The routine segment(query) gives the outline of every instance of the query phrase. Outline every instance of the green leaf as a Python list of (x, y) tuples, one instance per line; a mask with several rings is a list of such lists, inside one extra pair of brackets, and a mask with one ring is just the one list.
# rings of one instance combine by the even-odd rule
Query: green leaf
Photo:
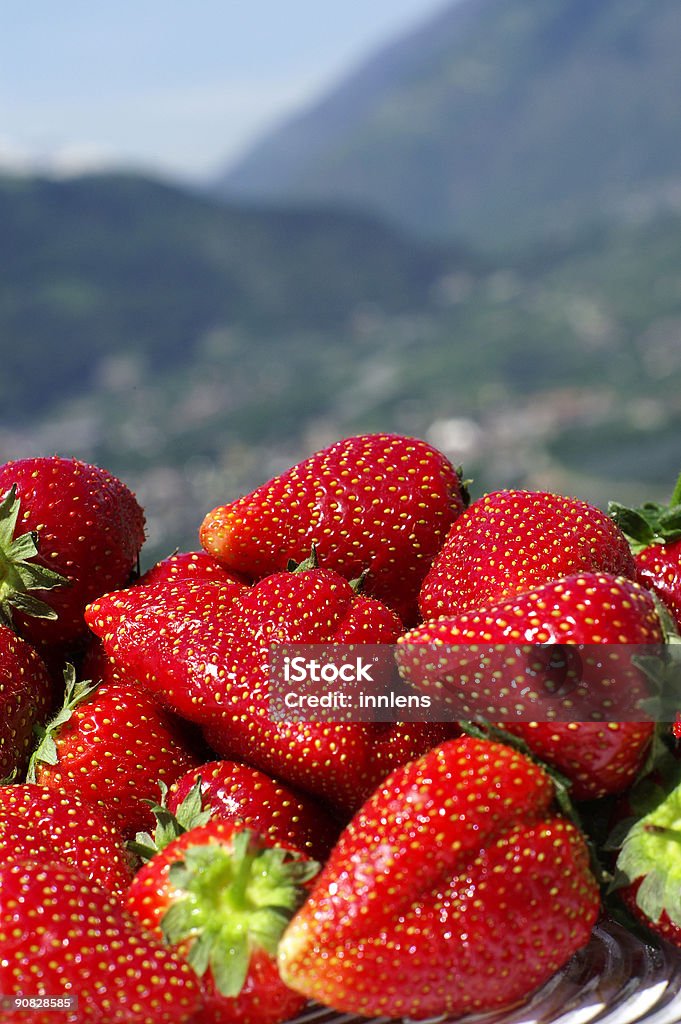
[(17, 592), (10, 595), (6, 600), (6, 605), (33, 617), (51, 620), (56, 620), (58, 616), (50, 606), (27, 593)]
[(19, 519), (20, 502), (16, 495), (16, 488), (13, 484), (0, 503), (0, 619), (11, 627), (13, 609), (37, 618), (56, 619), (57, 615), (48, 605), (30, 594), (31, 590), (49, 590), (69, 583), (65, 577), (33, 561), (39, 553), (36, 532), (28, 532), (18, 537), (14, 536)]
[(196, 783), (189, 791), (186, 796), (178, 806), (175, 812), (177, 822), (183, 831), (187, 831), (191, 829), (208, 823), (212, 816), (212, 812), (210, 808), (203, 809), (202, 790), (202, 780), (199, 775)]
[[(167, 942), (173, 945), (177, 945), (189, 937), (196, 929), (196, 921), (195, 900), (191, 894), (185, 894), (176, 898), (162, 918), (161, 926), (163, 934)], [(169, 880), (173, 885), (177, 885), (176, 878), (183, 878), (182, 861), (172, 865), (169, 872)], [(178, 888), (185, 888), (179, 884)]]
[(138, 832), (133, 840), (129, 840), (126, 844), (126, 849), (137, 856), (144, 862), (148, 861), (159, 852), (152, 837), (149, 833), (142, 832)]
[(249, 950), (246, 936), (241, 936), (230, 942), (228, 946), (219, 950), (214, 947), (210, 959), (211, 970), (217, 988), (224, 995), (230, 997), (236, 997), (241, 991), (247, 976), (250, 960)]
[(55, 740), (61, 726), (70, 720), (74, 710), (89, 698), (99, 686), (99, 681), (78, 680), (74, 666), (68, 662), (63, 673), (65, 686), (62, 705), (50, 720), (45, 727), (35, 726), (35, 733), (39, 738), (39, 742), (30, 759), (27, 774), (27, 781), (32, 782), (36, 781), (37, 767), (40, 763), (55, 766), (58, 762), (58, 750)]
[(665, 899), (667, 887), (665, 875), (653, 868), (643, 879), (637, 892), (636, 901), (638, 905), (652, 922), (658, 922), (665, 907)]
[(675, 923), (681, 924), (681, 792), (681, 785), (677, 785), (669, 792), (646, 814), (633, 825), (624, 840), (617, 860), (614, 885), (621, 886), (640, 881), (636, 896), (637, 903), (645, 915), (653, 922), (657, 922), (664, 910)]
[(656, 536), (655, 529), (651, 522), (650, 518), (637, 509), (632, 509), (615, 502), (609, 502), (608, 507), (608, 513), (629, 540), (633, 541), (642, 548), (655, 542)]
[(459, 485), (461, 498), (465, 508), (468, 508), (471, 502), (470, 486), (474, 482), (473, 478), (468, 478), (464, 479), (464, 473), (463, 466), (461, 465), (455, 467), (455, 472), (459, 480)]
[(16, 485), (13, 484), (0, 503), (0, 543), (3, 548), (8, 547), (11, 543), (15, 533), (17, 524), (20, 506), (20, 502), (16, 497)]

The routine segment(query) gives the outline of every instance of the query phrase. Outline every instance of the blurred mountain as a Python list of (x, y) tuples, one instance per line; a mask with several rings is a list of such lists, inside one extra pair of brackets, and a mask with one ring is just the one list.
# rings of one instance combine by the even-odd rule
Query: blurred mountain
[(267, 135), (223, 175), (217, 186), (224, 196), (300, 202), (330, 201), (379, 212), (422, 236), (468, 238), (487, 248), (567, 230), (603, 216), (632, 219), (681, 202), (681, 7), (676, 0), (458, 0), (416, 31), (378, 51), (322, 99)]
[(94, 386), (112, 361), (134, 356), (149, 375), (188, 365), (212, 330), (243, 329), (268, 337), (277, 332), (336, 331), (366, 304), (390, 315), (424, 306), (435, 281), (464, 258), (457, 250), (418, 245), (375, 217), (325, 209), (275, 210), (230, 206), (141, 176), (105, 175), (64, 180), (24, 177), (0, 177), (0, 346), (3, 371), (0, 377), (0, 406), (5, 417), (25, 418)]

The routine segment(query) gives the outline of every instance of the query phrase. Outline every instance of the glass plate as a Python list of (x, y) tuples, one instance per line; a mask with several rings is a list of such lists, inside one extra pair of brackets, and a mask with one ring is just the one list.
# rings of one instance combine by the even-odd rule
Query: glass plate
[[(568, 964), (522, 1005), (506, 1011), (472, 1015), (456, 1019), (458, 1024), (593, 1024), (632, 1024), (643, 1021), (647, 1024), (678, 1024), (681, 1020), (681, 952), (666, 944), (656, 947), (646, 944), (614, 921), (603, 921), (595, 928), (589, 944), (572, 958)], [(366, 1024), (366, 1019), (349, 1014), (340, 1014), (317, 1005), (312, 1005), (296, 1019), (295, 1024)], [(432, 1018), (440, 1024), (449, 1024), (453, 1017)], [(387, 1018), (379, 1018), (373, 1024), (387, 1023)]]

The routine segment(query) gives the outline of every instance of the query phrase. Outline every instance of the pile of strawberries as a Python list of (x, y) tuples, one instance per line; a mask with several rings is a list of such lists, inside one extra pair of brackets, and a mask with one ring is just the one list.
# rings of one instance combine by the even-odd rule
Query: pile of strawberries
[[(500, 1010), (523, 1001), (586, 944), (599, 915), (616, 913), (681, 946), (681, 790), (673, 713), (653, 713), (643, 697), (674, 693), (681, 598), (681, 492), (669, 504), (602, 511), (585, 502), (550, 493), (502, 489), (471, 502), (460, 470), (422, 440), (380, 433), (341, 440), (253, 492), (207, 514), (199, 528), (200, 551), (174, 553), (140, 574), (144, 513), (126, 485), (102, 469), (59, 456), (15, 461), (0, 467), (0, 984), (0, 1020), (25, 1024), (68, 1022), (108, 1024), (275, 1024), (295, 1017), (311, 998), (340, 1012), (417, 1019)], [(268, 714), (270, 649), (275, 644), (375, 644), (392, 646), (405, 681), (437, 693), (452, 713), (424, 722), (280, 721)], [(591, 713), (566, 721), (564, 682), (575, 667)]]

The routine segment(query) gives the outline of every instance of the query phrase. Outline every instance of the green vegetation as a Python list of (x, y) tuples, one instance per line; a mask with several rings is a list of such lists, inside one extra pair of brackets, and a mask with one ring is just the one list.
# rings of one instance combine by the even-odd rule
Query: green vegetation
[(379, 222), (337, 213), (232, 209), (164, 185), (130, 177), (102, 177), (63, 182), (6, 180), (0, 190), (8, 269), (0, 282), (1, 450), (4, 458), (54, 450), (96, 461), (123, 476), (137, 489), (151, 517), (147, 559), (180, 546), (196, 546), (198, 519), (209, 507), (249, 489), (316, 448), (355, 431), (392, 430), (429, 437), (475, 477), (474, 493), (504, 485), (551, 487), (599, 501), (665, 498), (681, 462), (681, 217), (660, 217), (638, 226), (602, 227), (493, 265), (470, 253), (411, 243)]

